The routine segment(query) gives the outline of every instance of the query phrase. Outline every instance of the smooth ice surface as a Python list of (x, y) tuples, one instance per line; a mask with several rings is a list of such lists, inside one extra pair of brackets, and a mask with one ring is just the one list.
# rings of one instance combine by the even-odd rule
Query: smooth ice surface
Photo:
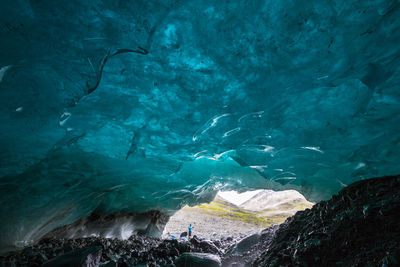
[(351, 182), (369, 177), (399, 173), (400, 143), (400, 2), (396, 0), (348, 0), (216, 1), (206, 0), (184, 1), (116, 1), (110, 0), (88, 1), (36, 1), (0, 1), (0, 193), (1, 247), (21, 241), (34, 240), (50, 230), (88, 215), (95, 210), (99, 213), (161, 211), (171, 213), (185, 204), (194, 204), (212, 199), (217, 190), (284, 189), (297, 189), (311, 201), (326, 199)]

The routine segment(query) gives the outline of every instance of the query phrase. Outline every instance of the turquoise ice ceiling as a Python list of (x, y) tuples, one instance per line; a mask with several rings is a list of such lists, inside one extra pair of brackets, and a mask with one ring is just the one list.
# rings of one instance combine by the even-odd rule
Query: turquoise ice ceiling
[(193, 204), (210, 200), (218, 188), (245, 190), (254, 188), (297, 189), (312, 201), (326, 199), (351, 182), (365, 178), (400, 173), (400, 2), (395, 0), (359, 1), (288, 1), (74, 1), (20, 1), (1, 1), (0, 18), (0, 208), (2, 244), (37, 238), (56, 227), (72, 222), (91, 213), (140, 212), (159, 209), (170, 214), (184, 204)]

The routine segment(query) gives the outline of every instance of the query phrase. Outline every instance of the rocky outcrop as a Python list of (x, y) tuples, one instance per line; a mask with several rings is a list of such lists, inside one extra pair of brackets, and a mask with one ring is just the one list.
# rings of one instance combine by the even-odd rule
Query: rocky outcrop
[(220, 267), (221, 265), (221, 261), (219, 257), (215, 255), (207, 253), (183, 253), (178, 259), (175, 263), (176, 267), (194, 267), (192, 266), (201, 267)]
[(242, 254), (251, 249), (251, 247), (252, 247), (259, 242), (261, 235), (258, 233), (254, 233), (256, 234), (250, 235), (242, 239), (232, 247), (229, 249), (228, 254)]
[(46, 267), (68, 267), (72, 266), (81, 267), (95, 267), (99, 265), (102, 253), (102, 248), (97, 246), (93, 247), (84, 248), (67, 253), (46, 262), (41, 266)]
[(144, 236), (133, 235), (129, 239), (125, 240), (91, 237), (91, 238), (67, 239), (43, 239), (38, 243), (23, 250), (18, 252), (12, 252), (6, 255), (0, 257), (0, 266), (40, 266), (43, 264), (48, 264), (45, 266), (62, 266), (66, 264), (69, 266), (82, 266), (82, 262), (88, 266), (106, 265), (107, 266), (134, 266), (138, 265), (161, 266), (166, 266), (169, 264), (174, 264), (183, 253), (196, 253), (183, 256), (185, 261), (211, 263), (220, 262), (220, 257), (226, 252), (224, 251), (236, 241), (231, 238), (222, 240), (206, 240), (193, 236), (190, 240), (184, 239), (164, 239), (152, 238)]
[(238, 249), (246, 240), (250, 240), (255, 237), (250, 236), (233, 245), (223, 257), (223, 266), (388, 266), (398, 266), (400, 262), (400, 230), (398, 226), (400, 222), (400, 175), (396, 176), (368, 179), (351, 184), (329, 200), (318, 203), (313, 208), (297, 212), (294, 216), (287, 219), (283, 224), (270, 227), (262, 231), (258, 243), (249, 245), (243, 250)]
[(279, 225), (274, 225), (263, 230), (260, 234), (250, 235), (233, 243), (227, 250), (227, 252), (222, 258), (222, 266), (251, 266), (254, 260), (258, 258), (270, 245), (275, 235), (275, 233), (279, 227)]
[(342, 190), (338, 195), (334, 195), (329, 201), (318, 203), (311, 209), (299, 212), (282, 224), (276, 232), (270, 245), (264, 247), (264, 253), (253, 262), (253, 266), (398, 266), (400, 262), (400, 176), (393, 176), (366, 180), (354, 183)]

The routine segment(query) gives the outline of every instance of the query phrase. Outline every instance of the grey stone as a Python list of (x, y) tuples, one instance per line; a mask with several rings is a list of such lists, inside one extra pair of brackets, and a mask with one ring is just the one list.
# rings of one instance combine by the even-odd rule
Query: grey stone
[(221, 266), (221, 260), (219, 256), (213, 254), (205, 253), (183, 253), (177, 260), (175, 263), (176, 267), (217, 267)]
[(52, 259), (44, 263), (42, 267), (69, 267), (73, 266), (86, 267), (95, 267), (99, 266), (100, 261), (102, 252), (102, 248), (97, 246), (91, 247), (79, 249), (62, 255)]

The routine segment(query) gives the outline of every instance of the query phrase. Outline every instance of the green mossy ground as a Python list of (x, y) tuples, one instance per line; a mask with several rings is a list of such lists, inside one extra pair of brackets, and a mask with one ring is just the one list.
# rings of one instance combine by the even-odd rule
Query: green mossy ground
[(242, 221), (253, 224), (258, 225), (262, 227), (268, 227), (275, 224), (279, 224), (285, 221), (288, 217), (293, 215), (293, 210), (303, 210), (307, 208), (311, 208), (311, 205), (306, 203), (286, 203), (279, 206), (275, 209), (267, 209), (262, 211), (256, 212), (243, 209), (221, 199), (217, 199), (209, 203), (194, 207), (199, 209), (202, 212), (222, 217), (228, 220), (235, 220)]

